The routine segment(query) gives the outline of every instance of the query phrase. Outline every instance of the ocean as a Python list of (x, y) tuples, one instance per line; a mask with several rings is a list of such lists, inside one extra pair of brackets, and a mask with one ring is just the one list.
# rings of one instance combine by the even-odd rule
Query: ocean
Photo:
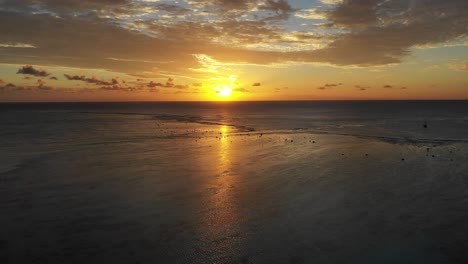
[(118, 103), (1, 103), (0, 108), (0, 263), (467, 263), (468, 253), (468, 101), (277, 101), (273, 102), (140, 102)]

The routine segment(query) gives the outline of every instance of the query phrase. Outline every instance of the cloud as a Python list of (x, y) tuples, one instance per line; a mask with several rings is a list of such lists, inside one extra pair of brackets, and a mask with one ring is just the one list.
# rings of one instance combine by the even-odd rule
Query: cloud
[(466, 62), (456, 63), (450, 63), (449, 66), (451, 69), (458, 71), (468, 71), (468, 61), (464, 61)]
[(299, 12), (296, 13), (295, 16), (304, 19), (325, 19), (326, 17), (325, 13), (323, 12), (318, 11), (316, 8), (313, 8), (309, 9), (304, 9)]
[(368, 0), (346, 0), (327, 13), (327, 18), (331, 21), (327, 26), (345, 30), (344, 34), (338, 35), (337, 39), (321, 50), (317, 51), (314, 55), (325, 56), (325, 53), (331, 54), (328, 61), (338, 65), (373, 65), (399, 63), (403, 57), (409, 55), (409, 49), (414, 46), (441, 43), (458, 40), (457, 39), (467, 35), (468, 11), (468, 1), (462, 0), (443, 1), (439, 0), (430, 1), (426, 0), (408, 1), (390, 0), (386, 1)]
[(0, 48), (37, 48), (37, 47), (31, 44), (21, 43), (0, 43)]
[(25, 74), (32, 75), (40, 77), (45, 77), (50, 75), (47, 71), (40, 69), (39, 70), (34, 68), (32, 65), (25, 65), (27, 66), (22, 66), (17, 72), (17, 74)]
[(54, 80), (58, 80), (58, 78), (54, 76), (50, 76), (52, 77), (49, 77), (49, 79)]
[(82, 76), (74, 75), (64, 74), (64, 76), (65, 76), (67, 80), (75, 80), (86, 81), (86, 77), (84, 75)]
[(236, 88), (232, 90), (238, 92), (248, 93), (251, 92), (247, 89), (245, 88)]
[(178, 84), (180, 85), (174, 85), (173, 87), (176, 89), (186, 89), (190, 87), (187, 85), (182, 85)]
[(165, 87), (173, 87), (174, 85), (174, 80), (172, 78), (168, 78), (168, 81), (167, 79)]
[(6, 82), (4, 80), (0, 78), (0, 84), (2, 84)]
[(319, 1), (325, 4), (334, 4), (332, 5), (336, 4), (339, 4), (343, 2), (345, 0), (321, 0)]
[(2, 84), (4, 83), (2, 82), (0, 82), (0, 89), (0, 90), (4, 91), (8, 91), (15, 90), (18, 88), (15, 84), (11, 83), (7, 83), (6, 85), (1, 85)]
[(289, 18), (290, 14), (294, 12), (294, 10), (286, 0), (266, 0), (265, 4), (259, 6), (259, 9), (262, 10), (272, 11), (276, 13), (276, 16), (270, 17), (266, 19), (271, 19), (275, 20), (278, 19), (282, 19), (284, 20)]
[(44, 91), (54, 90), (55, 88), (50, 86), (46, 86), (46, 82), (44, 80), (40, 79), (38, 79), (37, 82), (37, 89), (40, 90), (46, 90)]
[(392, 85), (383, 85), (383, 88), (390, 89), (407, 89), (407, 87), (399, 87)]
[(333, 83), (328, 83), (324, 85), (317, 88), (317, 89), (322, 90), (331, 89), (329, 88), (337, 87), (343, 85), (342, 83), (335, 83), (337, 84)]
[(261, 86), (261, 83), (257, 82), (252, 84), (253, 87), (257, 87)]
[(17, 8), (34, 5), (42, 6), (55, 11), (72, 10), (83, 10), (87, 9), (92, 10), (98, 10), (111, 7), (117, 7), (121, 6), (130, 2), (131, 1), (125, 0), (69, 0), (65, 1), (59, 0), (4, 0), (3, 3), (6, 7), (12, 7)]
[(165, 88), (183, 89), (186, 89), (190, 87), (187, 85), (175, 84), (173, 78), (168, 78), (165, 84), (161, 83), (160, 82), (156, 83), (152, 81), (148, 84), (147, 83), (147, 87), (152, 88), (158, 87)]
[[(357, 65), (361, 67), (399, 63), (410, 53), (412, 47), (449, 43), (467, 36), (468, 0), (416, 0), (412, 1), (390, 0), (383, 1), (371, 0), (321, 0), (328, 5), (319, 6), (320, 10), (312, 9), (295, 10), (287, 0), (203, 0), (163, 1), (88, 0), (3, 0), (0, 12), (0, 38), (4, 45), (23, 46), (31, 45), (38, 48), (9, 48), (7, 54), (0, 56), (0, 63), (41, 64), (46, 57), (48, 65), (101, 69), (132, 74), (146, 72), (145, 77), (161, 78), (161, 70), (174, 76), (181, 75), (202, 79), (206, 73), (195, 69), (222, 70), (224, 65), (234, 65), (238, 63), (260, 65), (271, 65), (277, 63), (325, 63), (342, 66)], [(320, 24), (314, 24), (304, 28), (287, 20), (293, 14), (297, 17), (312, 17), (325, 20)], [(205, 54), (220, 63), (215, 68), (207, 68), (193, 54)], [(168, 13), (187, 14), (179, 18), (165, 17)], [(107, 58), (121, 58), (124, 53), (126, 58), (115, 60)]]
[(152, 80), (147, 86), (151, 88), (158, 87), (164, 87), (164, 86), (163, 84), (158, 82), (159, 83), (154, 83)]
[(372, 87), (367, 86), (355, 85), (355, 89), (356, 88), (361, 91), (364, 91), (369, 89)]
[(116, 84), (119, 82), (117, 80), (113, 79), (111, 81), (107, 81), (99, 79), (95, 76), (87, 77), (83, 75), (76, 75), (64, 74), (67, 80), (77, 80), (86, 82), (91, 84), (100, 85), (111, 85)]

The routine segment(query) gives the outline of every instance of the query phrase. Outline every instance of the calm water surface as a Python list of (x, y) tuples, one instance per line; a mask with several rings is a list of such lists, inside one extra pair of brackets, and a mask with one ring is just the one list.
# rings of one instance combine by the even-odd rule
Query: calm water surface
[(254, 102), (232, 103), (90, 103), (0, 104), (0, 263), (466, 263), (468, 244), (468, 101), (376, 101), (372, 102)]

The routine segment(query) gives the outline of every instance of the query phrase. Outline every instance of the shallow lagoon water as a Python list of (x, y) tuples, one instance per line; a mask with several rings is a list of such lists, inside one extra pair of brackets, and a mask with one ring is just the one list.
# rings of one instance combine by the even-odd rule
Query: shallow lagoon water
[[(468, 129), (464, 104), (449, 107), (443, 102), (427, 102), (418, 115), (399, 113), (393, 115), (371, 105), (367, 115), (361, 110), (351, 117), (352, 106), (329, 104), (318, 109), (312, 102), (302, 103), (243, 106), (243, 110), (227, 105), (165, 104), (122, 104), (2, 105), (0, 113), (1, 123), (0, 216), (0, 262), (5, 263), (327, 263), (464, 263), (467, 259), (468, 175), (466, 134), (461, 133)], [(429, 132), (421, 126), (425, 119), (428, 123)]]

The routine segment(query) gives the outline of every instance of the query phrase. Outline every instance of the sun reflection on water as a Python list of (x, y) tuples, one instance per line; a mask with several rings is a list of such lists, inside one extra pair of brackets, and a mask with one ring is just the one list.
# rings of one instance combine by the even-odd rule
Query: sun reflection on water
[(230, 127), (224, 125), (219, 128), (217, 156), (217, 160), (213, 169), (216, 173), (215, 178), (209, 184), (212, 192), (204, 206), (209, 209), (205, 219), (206, 221), (204, 240), (208, 251), (213, 252), (232, 252), (238, 249), (237, 243), (238, 243), (240, 231), (239, 215), (240, 217), (238, 202), (236, 198), (236, 182), (237, 176), (233, 171), (232, 143), (229, 137)]

